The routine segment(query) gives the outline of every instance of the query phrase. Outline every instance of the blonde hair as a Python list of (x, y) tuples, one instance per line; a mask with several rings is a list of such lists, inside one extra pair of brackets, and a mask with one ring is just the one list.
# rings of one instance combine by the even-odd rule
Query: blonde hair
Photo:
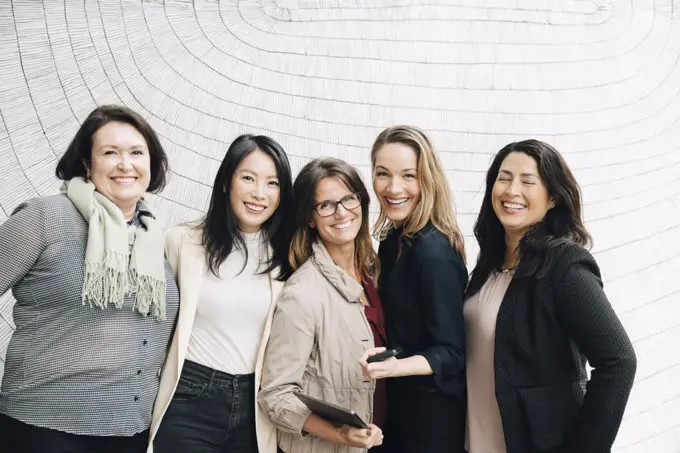
[[(406, 125), (397, 125), (383, 130), (376, 139), (372, 147), (371, 158), (374, 179), (377, 154), (386, 145), (392, 143), (402, 144), (414, 150), (417, 156), (417, 179), (420, 185), (421, 191), (419, 200), (404, 222), (402, 236), (411, 237), (424, 228), (429, 222), (446, 237), (451, 245), (462, 257), (465, 262), (466, 257), (463, 237), (455, 217), (453, 196), (440, 159), (427, 135), (420, 129), (414, 126)], [(393, 226), (392, 222), (387, 218), (381, 201), (380, 213), (372, 231), (378, 240), (382, 240)]]
[(318, 158), (306, 164), (295, 179), (293, 190), (296, 202), (296, 228), (292, 241), (288, 256), (289, 263), (293, 270), (297, 269), (312, 256), (312, 245), (319, 238), (317, 230), (309, 225), (314, 210), (316, 190), (320, 181), (329, 177), (338, 177), (347, 187), (351, 191), (360, 195), (362, 214), (362, 220), (360, 228), (355, 240), (355, 269), (361, 278), (367, 276), (377, 278), (380, 268), (369, 230), (368, 220), (370, 198), (366, 187), (356, 169), (344, 161), (334, 158)]

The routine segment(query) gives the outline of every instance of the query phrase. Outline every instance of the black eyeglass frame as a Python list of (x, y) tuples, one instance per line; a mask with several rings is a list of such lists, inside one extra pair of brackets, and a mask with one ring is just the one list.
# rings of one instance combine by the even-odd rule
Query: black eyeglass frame
[[(314, 209), (319, 216), (319, 217), (324, 218), (332, 216), (336, 214), (339, 203), (347, 210), (351, 211), (361, 206), (362, 198), (360, 192), (356, 192), (345, 196), (341, 200), (333, 201), (329, 200), (325, 200), (313, 206)], [(322, 215), (319, 210), (319, 206), (326, 203), (332, 204), (334, 208), (332, 214)], [(353, 208), (348, 208), (343, 201), (352, 195), (356, 196), (358, 202), (357, 206), (351, 207)]]

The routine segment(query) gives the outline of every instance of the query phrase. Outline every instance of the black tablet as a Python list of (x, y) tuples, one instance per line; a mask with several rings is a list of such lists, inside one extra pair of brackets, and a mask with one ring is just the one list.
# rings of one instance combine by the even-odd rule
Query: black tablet
[(358, 428), (368, 428), (368, 426), (356, 412), (338, 406), (309, 396), (301, 393), (294, 393), (312, 412), (334, 424), (344, 424)]

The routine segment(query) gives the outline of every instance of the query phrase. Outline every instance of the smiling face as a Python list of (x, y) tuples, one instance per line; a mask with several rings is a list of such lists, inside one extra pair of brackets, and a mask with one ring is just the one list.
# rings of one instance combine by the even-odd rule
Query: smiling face
[(260, 230), (262, 226), (274, 213), (279, 205), (280, 197), (279, 181), (275, 164), (270, 156), (259, 150), (255, 150), (246, 156), (240, 163), (233, 175), (230, 188), (230, 205), (236, 219), (237, 226), (241, 232), (254, 233)]
[(502, 162), (492, 190), (491, 199), (493, 210), (506, 232), (506, 236), (521, 238), (531, 226), (543, 219), (550, 208), (551, 201), (546, 187), (539, 173), (536, 160), (522, 152), (511, 152)]
[(339, 177), (326, 177), (319, 182), (316, 189), (315, 205), (325, 206), (325, 202), (338, 202), (336, 213), (325, 218), (320, 216), (316, 209), (312, 212), (311, 226), (316, 229), (320, 237), (327, 249), (353, 245), (361, 226), (363, 218), (361, 205), (357, 202), (357, 207), (350, 210), (346, 209), (340, 202), (342, 199), (345, 205), (353, 206), (356, 201), (351, 198), (355, 195)]
[(373, 174), (373, 186), (382, 208), (387, 218), (395, 224), (399, 228), (420, 200), (421, 189), (417, 173), (418, 157), (415, 151), (410, 147), (400, 143), (387, 143), (376, 153)]
[(150, 165), (150, 156), (147, 144), (141, 133), (134, 127), (127, 123), (115, 122), (109, 122), (97, 130), (93, 136), (90, 169), (90, 180), (96, 185), (96, 190), (115, 203), (128, 218), (134, 212), (136, 205), (149, 186), (151, 174)]

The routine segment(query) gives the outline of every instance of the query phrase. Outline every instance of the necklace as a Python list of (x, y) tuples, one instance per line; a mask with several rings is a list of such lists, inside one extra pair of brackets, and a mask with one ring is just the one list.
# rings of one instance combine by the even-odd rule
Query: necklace
[(515, 270), (517, 268), (515, 267), (511, 267), (506, 269), (501, 268), (501, 273), (507, 273)]

